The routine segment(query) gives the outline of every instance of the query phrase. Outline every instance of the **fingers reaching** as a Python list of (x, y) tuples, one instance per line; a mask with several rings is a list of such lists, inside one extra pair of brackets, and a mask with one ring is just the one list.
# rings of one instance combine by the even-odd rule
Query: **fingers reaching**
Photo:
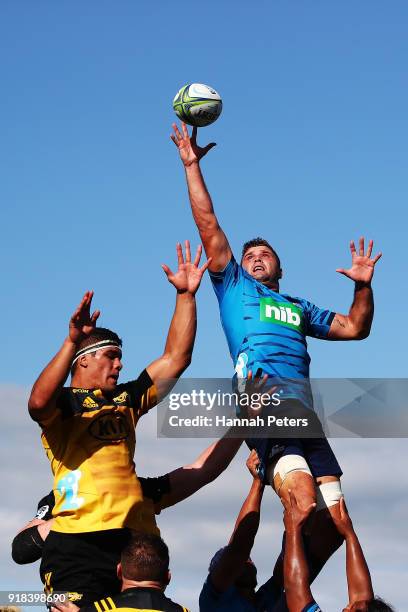
[(364, 237), (360, 237), (359, 242), (359, 254), (360, 256), (364, 256)]
[(202, 251), (202, 245), (198, 245), (194, 262), (194, 264), (197, 268), (198, 267), (200, 262)]
[(100, 315), (100, 310), (95, 310), (91, 317), (91, 323), (94, 324), (95, 324)]
[(182, 247), (180, 243), (177, 243), (176, 248), (178, 264), (180, 267), (184, 262)]
[(212, 261), (212, 257), (210, 257), (203, 265), (200, 269), (199, 267), (200, 272), (203, 274), (208, 268)]
[(176, 140), (178, 145), (178, 142), (183, 138), (176, 123), (173, 123), (172, 126), (174, 131), (174, 135), (171, 136), (174, 136), (173, 140)]
[(186, 124), (183, 122), (181, 122), (182, 129), (183, 135), (184, 138), (187, 139), (189, 138), (189, 135)]
[(207, 154), (212, 148), (216, 146), (216, 144), (217, 143), (213, 142), (204, 147), (203, 152), (204, 150), (203, 155)]
[(198, 131), (196, 126), (194, 126), (192, 131), (192, 135), (191, 140), (194, 145), (196, 145), (197, 137), (197, 133)]
[(76, 318), (81, 314), (84, 312), (88, 311), (89, 312), (90, 307), (94, 293), (93, 291), (86, 291), (80, 303), (76, 309), (72, 317), (72, 319)]
[(185, 263), (191, 263), (191, 255), (190, 244), (189, 240), (186, 240), (185, 243)]
[(165, 273), (168, 278), (171, 276), (173, 276), (173, 272), (172, 271), (166, 264), (162, 264), (161, 266)]

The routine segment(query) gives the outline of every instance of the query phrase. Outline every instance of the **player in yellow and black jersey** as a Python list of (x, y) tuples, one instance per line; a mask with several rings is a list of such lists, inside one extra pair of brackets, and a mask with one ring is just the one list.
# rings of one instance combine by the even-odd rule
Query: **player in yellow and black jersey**
[[(118, 567), (118, 575), (121, 581), (121, 593), (112, 596), (108, 595), (83, 608), (83, 612), (108, 612), (112, 611), (129, 612), (190, 612), (187, 608), (174, 602), (165, 595), (165, 591), (171, 579), (169, 568), (169, 552), (167, 546), (159, 536), (138, 532), (132, 532), (129, 542), (122, 552), (120, 563)], [(56, 603), (55, 607), (51, 608), (52, 612), (78, 612), (79, 607), (71, 602), (66, 603)]]
[[(201, 246), (192, 263), (189, 244), (187, 240), (184, 259), (181, 245), (177, 244), (178, 270), (175, 274), (166, 266), (162, 266), (169, 281), (177, 290), (176, 308), (171, 323), (163, 355), (149, 365), (135, 381), (117, 385), (122, 363), (122, 342), (115, 332), (96, 326), (100, 311), (90, 312), (93, 292), (88, 291), (70, 320), (69, 333), (60, 350), (40, 375), (33, 387), (29, 401), (30, 416), (42, 427), (42, 442), (51, 463), (54, 480), (55, 507), (53, 511), (54, 523), (43, 548), (41, 572), (48, 591), (59, 590), (72, 592), (81, 606), (98, 598), (101, 594), (117, 590), (116, 564), (126, 539), (126, 527), (158, 534), (152, 500), (144, 499), (134, 466), (135, 428), (140, 417), (159, 401), (169, 389), (164, 387), (158, 390), (154, 381), (177, 379), (190, 363), (196, 329), (196, 314), (195, 295), (208, 263), (199, 268)], [(70, 371), (72, 375), (71, 387), (62, 388)]]

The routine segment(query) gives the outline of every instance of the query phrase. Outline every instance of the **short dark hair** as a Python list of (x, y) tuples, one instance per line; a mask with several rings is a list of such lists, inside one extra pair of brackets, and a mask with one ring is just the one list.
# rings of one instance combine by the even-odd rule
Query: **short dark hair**
[[(121, 347), (122, 345), (122, 340), (117, 333), (107, 328), (99, 327), (95, 327), (91, 334), (83, 339), (79, 344), (77, 348), (77, 352), (86, 348), (91, 345), (104, 340), (110, 340)], [(70, 370), (72, 375), (75, 373), (77, 362), (75, 362)]]
[(117, 334), (111, 330), (107, 328), (99, 327), (95, 327), (92, 333), (81, 341), (77, 348), (78, 351), (83, 349), (99, 341), (106, 340), (111, 340), (116, 343), (122, 346), (122, 341)]
[(241, 260), (243, 259), (245, 254), (247, 250), (253, 247), (260, 246), (265, 246), (270, 249), (276, 258), (280, 269), (281, 268), (281, 264), (279, 256), (273, 248), (268, 241), (261, 237), (256, 237), (244, 243), (242, 250)]
[(394, 609), (388, 604), (380, 598), (377, 597), (372, 600), (368, 602), (367, 611), (370, 612), (394, 612)]
[(130, 536), (127, 544), (123, 550), (121, 556), (122, 573), (125, 578), (129, 580), (140, 581), (157, 581), (163, 584), (167, 584), (168, 580), (169, 562), (169, 551), (167, 546), (160, 536), (153, 534), (133, 531)]

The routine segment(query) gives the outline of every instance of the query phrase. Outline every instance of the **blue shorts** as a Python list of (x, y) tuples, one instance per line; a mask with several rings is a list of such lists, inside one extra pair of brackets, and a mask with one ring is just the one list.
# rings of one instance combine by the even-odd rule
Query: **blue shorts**
[[(342, 471), (338, 462), (325, 436), (317, 415), (310, 410), (313, 415), (312, 421), (314, 434), (317, 437), (267, 438), (247, 438), (246, 443), (250, 449), (256, 449), (261, 462), (259, 469), (262, 478), (265, 480), (267, 467), (272, 460), (279, 456), (295, 454), (304, 457), (310, 468), (313, 477), (332, 476), (342, 476)], [(280, 410), (283, 415), (290, 410), (296, 415), (309, 412), (300, 402), (288, 400), (281, 405)]]

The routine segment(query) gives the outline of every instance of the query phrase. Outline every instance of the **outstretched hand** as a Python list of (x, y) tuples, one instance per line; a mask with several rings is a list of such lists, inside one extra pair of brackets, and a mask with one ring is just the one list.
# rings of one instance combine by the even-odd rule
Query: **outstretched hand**
[(282, 503), (284, 507), (284, 524), (287, 532), (293, 531), (301, 528), (311, 513), (316, 508), (316, 503), (312, 503), (305, 509), (301, 508), (297, 503), (296, 497), (290, 489), (288, 491), (289, 499), (281, 498)]
[(344, 496), (340, 498), (339, 505), (339, 512), (332, 515), (333, 521), (339, 533), (345, 537), (348, 534), (353, 531), (353, 525), (346, 506)]
[(90, 309), (94, 293), (91, 291), (87, 291), (84, 295), (81, 302), (72, 316), (69, 325), (69, 338), (73, 343), (78, 344), (83, 338), (88, 336), (92, 333), (96, 326), (96, 322), (101, 313), (97, 309), (91, 316)]
[(178, 269), (175, 274), (166, 264), (161, 264), (169, 282), (177, 289), (178, 293), (189, 293), (194, 296), (198, 289), (203, 275), (211, 262), (211, 258), (208, 259), (200, 269), (199, 265), (203, 247), (199, 245), (196, 252), (195, 260), (191, 262), (190, 242), (186, 239), (185, 244), (185, 259), (184, 259), (182, 247), (178, 242), (176, 247), (178, 262)]
[(258, 455), (256, 450), (252, 449), (250, 454), (246, 462), (246, 465), (249, 471), (253, 477), (255, 479), (260, 480), (260, 476), (258, 471), (260, 464), (261, 463)]
[(359, 238), (359, 253), (357, 254), (354, 241), (350, 241), (350, 249), (352, 257), (352, 263), (351, 268), (347, 269), (342, 268), (336, 269), (336, 272), (342, 274), (356, 282), (360, 282), (369, 284), (371, 282), (374, 272), (375, 265), (382, 256), (381, 252), (377, 254), (373, 259), (371, 257), (373, 246), (373, 240), (370, 240), (368, 246), (366, 255), (364, 252), (365, 249), (364, 244), (364, 237)]
[(52, 605), (51, 608), (51, 612), (77, 612), (81, 609), (72, 602), (68, 600), (61, 602), (56, 600)]
[(204, 147), (199, 147), (196, 141), (197, 137), (197, 127), (193, 127), (192, 134), (190, 138), (186, 124), (181, 122), (182, 134), (176, 124), (172, 124), (173, 132), (170, 137), (178, 148), (181, 160), (186, 167), (196, 162), (199, 162), (201, 158), (205, 156), (212, 147), (216, 146), (216, 143), (211, 143)]

